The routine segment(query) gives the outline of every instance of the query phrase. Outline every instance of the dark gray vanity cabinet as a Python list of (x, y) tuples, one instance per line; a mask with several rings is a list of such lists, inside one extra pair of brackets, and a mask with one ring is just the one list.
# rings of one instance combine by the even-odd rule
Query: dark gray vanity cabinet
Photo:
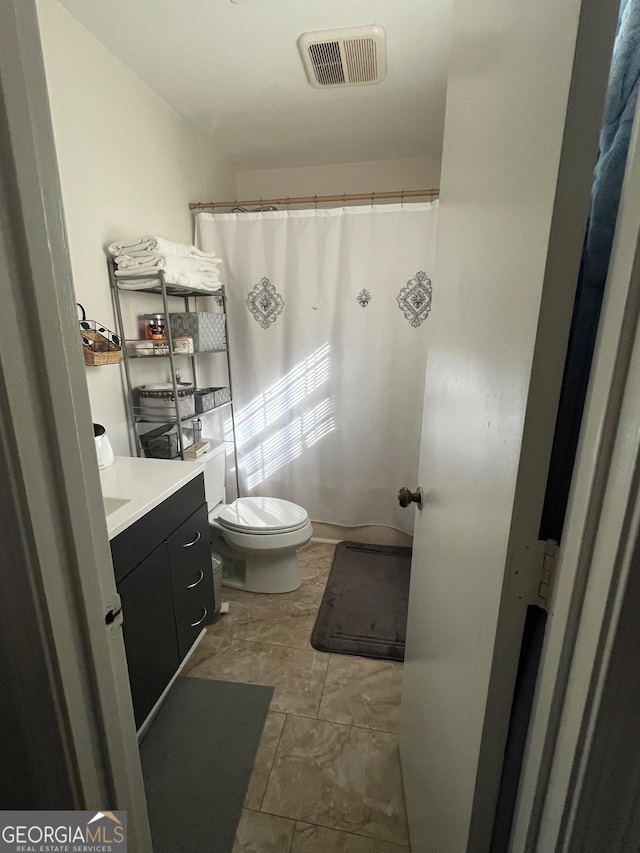
[(136, 723), (139, 728), (163, 692), (203, 628), (212, 621), (215, 610), (208, 517), (204, 494), (203, 476), (199, 475), (112, 540), (111, 547), (117, 586), (122, 605), (124, 638)]
[(118, 586), (123, 608), (123, 631), (136, 725), (140, 726), (179, 667), (180, 659), (176, 637), (168, 553), (167, 546), (163, 543), (137, 566)]

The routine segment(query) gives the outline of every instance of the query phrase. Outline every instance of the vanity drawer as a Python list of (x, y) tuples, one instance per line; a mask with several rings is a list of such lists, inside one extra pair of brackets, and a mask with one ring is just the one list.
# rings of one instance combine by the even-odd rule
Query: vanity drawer
[[(111, 549), (116, 580), (117, 584), (121, 580), (168, 537), (173, 531), (177, 533), (185, 519), (189, 519), (205, 500), (204, 483), (204, 475), (199, 475), (161, 503), (117, 536), (111, 540)], [(167, 466), (180, 463), (166, 461)]]
[(177, 622), (177, 636), (179, 656), (182, 661), (202, 630), (210, 623), (214, 613), (214, 604), (213, 591), (212, 587), (201, 595), (200, 599), (191, 606)]
[(178, 621), (188, 609), (191, 613), (194, 607), (213, 596), (213, 578), (211, 560), (211, 551), (207, 504), (203, 504), (168, 538), (169, 555), (175, 615)]

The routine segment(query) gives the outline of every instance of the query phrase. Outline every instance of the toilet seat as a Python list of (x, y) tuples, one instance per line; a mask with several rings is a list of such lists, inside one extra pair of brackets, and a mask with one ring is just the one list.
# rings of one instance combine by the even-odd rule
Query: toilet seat
[(305, 509), (291, 502), (282, 499), (265, 497), (240, 498), (216, 513), (215, 520), (220, 527), (232, 533), (248, 535), (274, 535), (292, 533), (306, 527), (309, 523), (309, 516)]
[(241, 498), (228, 505), (225, 504), (225, 467), (226, 445), (222, 442), (211, 442), (216, 446), (204, 457), (205, 471), (205, 489), (212, 551), (223, 558), (223, 585), (253, 593), (288, 593), (298, 589), (302, 583), (297, 553), (313, 536), (313, 527), (307, 510), (291, 502), (275, 498)]

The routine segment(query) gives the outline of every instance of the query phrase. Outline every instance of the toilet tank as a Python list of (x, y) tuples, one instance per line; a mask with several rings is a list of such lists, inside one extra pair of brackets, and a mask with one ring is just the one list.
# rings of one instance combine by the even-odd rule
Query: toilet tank
[(217, 442), (211, 441), (212, 447), (202, 458), (205, 462), (204, 479), (206, 500), (209, 512), (216, 506), (225, 501), (225, 471), (226, 445), (222, 442)]

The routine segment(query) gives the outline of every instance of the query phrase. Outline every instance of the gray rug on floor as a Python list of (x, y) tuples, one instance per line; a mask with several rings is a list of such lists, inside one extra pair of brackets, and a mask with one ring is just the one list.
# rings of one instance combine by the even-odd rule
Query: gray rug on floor
[(411, 558), (411, 548), (372, 545), (343, 541), (337, 546), (331, 570), (311, 639), (312, 647), (320, 651), (339, 653), (396, 661), (404, 661)]
[(178, 677), (140, 747), (154, 853), (202, 853), (206, 851), (231, 853), (256, 754), (274, 688), (187, 677)]

